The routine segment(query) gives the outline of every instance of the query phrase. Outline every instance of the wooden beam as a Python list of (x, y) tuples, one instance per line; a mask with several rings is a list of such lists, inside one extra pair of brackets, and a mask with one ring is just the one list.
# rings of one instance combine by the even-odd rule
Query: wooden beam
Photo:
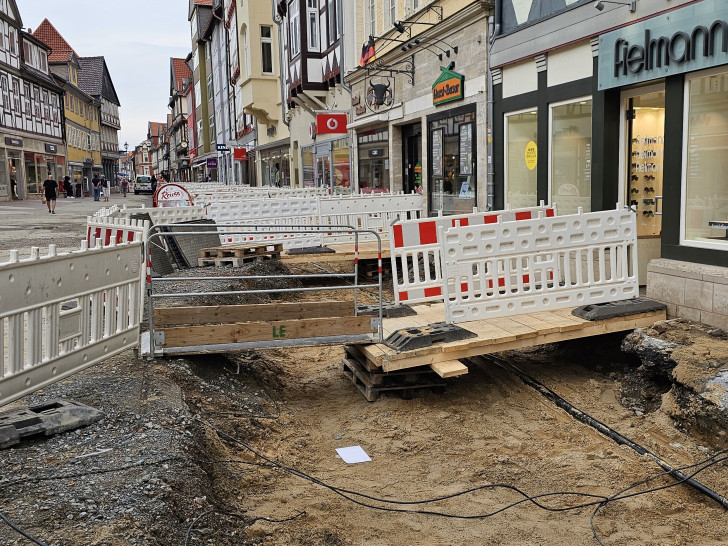
[(238, 343), (254, 341), (266, 341), (351, 335), (373, 333), (378, 330), (371, 325), (372, 317), (366, 316), (358, 317), (316, 318), (297, 320), (261, 322), (251, 322), (215, 325), (201, 326), (186, 326), (170, 328), (161, 328), (156, 331), (164, 332), (165, 341), (162, 347), (180, 347)]
[(430, 365), (430, 368), (437, 373), (440, 377), (445, 378), (468, 374), (468, 368), (458, 360), (453, 360), (451, 361), (446, 361), (434, 363)]
[(187, 324), (198, 325), (210, 323), (227, 323), (242, 322), (252, 319), (257, 321), (296, 320), (310, 318), (343, 317), (355, 315), (353, 301), (326, 301), (322, 302), (308, 302), (264, 304), (209, 306), (154, 308), (154, 326), (166, 326)]

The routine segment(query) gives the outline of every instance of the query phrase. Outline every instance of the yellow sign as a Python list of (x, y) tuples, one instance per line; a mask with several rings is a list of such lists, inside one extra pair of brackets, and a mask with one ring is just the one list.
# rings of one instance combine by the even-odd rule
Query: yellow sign
[(464, 98), (463, 97), (463, 77), (459, 75), (456, 76), (444, 81), (435, 82), (436, 84), (433, 88), (433, 104), (436, 105)]
[(525, 163), (528, 169), (532, 171), (536, 168), (537, 164), (537, 144), (533, 141), (529, 141), (526, 146), (525, 153)]

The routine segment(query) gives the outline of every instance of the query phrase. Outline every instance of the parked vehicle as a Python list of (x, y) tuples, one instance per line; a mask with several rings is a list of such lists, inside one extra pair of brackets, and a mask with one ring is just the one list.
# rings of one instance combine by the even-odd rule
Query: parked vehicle
[(152, 183), (151, 177), (147, 175), (141, 175), (136, 177), (133, 187), (134, 194), (137, 195), (141, 192), (153, 193), (155, 189)]

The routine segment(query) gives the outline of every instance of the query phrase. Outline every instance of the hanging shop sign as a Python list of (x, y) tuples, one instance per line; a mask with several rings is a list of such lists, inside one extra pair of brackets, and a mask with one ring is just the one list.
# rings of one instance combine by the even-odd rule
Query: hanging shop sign
[(23, 141), (21, 138), (11, 137), (5, 137), (4, 141), (6, 145), (11, 146), (23, 147)]
[(234, 160), (239, 161), (245, 161), (248, 159), (247, 154), (247, 149), (245, 148), (240, 147), (236, 147), (234, 148), (233, 149), (233, 156)]
[(332, 134), (347, 133), (347, 124), (348, 122), (346, 113), (318, 113), (316, 116), (316, 134)]
[(716, 0), (705, 0), (679, 9), (602, 35), (599, 40), (599, 56), (598, 89), (603, 90), (708, 68), (728, 63), (728, 2)]
[(433, 100), (433, 105), (438, 105), (454, 101), (461, 100), (464, 98), (464, 75), (458, 73), (453, 71), (454, 63), (453, 61), (446, 67), (441, 67), (441, 74), (432, 86)]
[(207, 158), (206, 161), (206, 165), (208, 169), (217, 169), (218, 165), (218, 161), (217, 158)]

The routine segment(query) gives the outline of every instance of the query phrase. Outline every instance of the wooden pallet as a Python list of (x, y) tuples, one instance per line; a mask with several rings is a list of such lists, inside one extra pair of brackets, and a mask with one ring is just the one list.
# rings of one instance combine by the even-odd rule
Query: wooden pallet
[[(359, 276), (363, 279), (374, 279), (378, 277), (378, 259), (359, 259)], [(382, 274), (383, 278), (391, 278), (391, 260), (382, 260)]]
[(346, 346), (346, 355), (342, 362), (342, 370), (351, 380), (366, 399), (371, 402), (376, 401), (382, 392), (396, 392), (404, 398), (413, 398), (416, 389), (427, 388), (442, 392), (447, 384), (427, 366), (423, 366), (398, 372), (386, 373), (380, 369), (376, 370), (366, 369), (370, 367), (363, 355), (357, 351), (356, 346)]
[(257, 260), (280, 259), (282, 248), (282, 243), (268, 243), (266, 244), (252, 244), (230, 245), (202, 249), (198, 261), (198, 266), (202, 267), (207, 266), (227, 266), (238, 267), (247, 262)]

